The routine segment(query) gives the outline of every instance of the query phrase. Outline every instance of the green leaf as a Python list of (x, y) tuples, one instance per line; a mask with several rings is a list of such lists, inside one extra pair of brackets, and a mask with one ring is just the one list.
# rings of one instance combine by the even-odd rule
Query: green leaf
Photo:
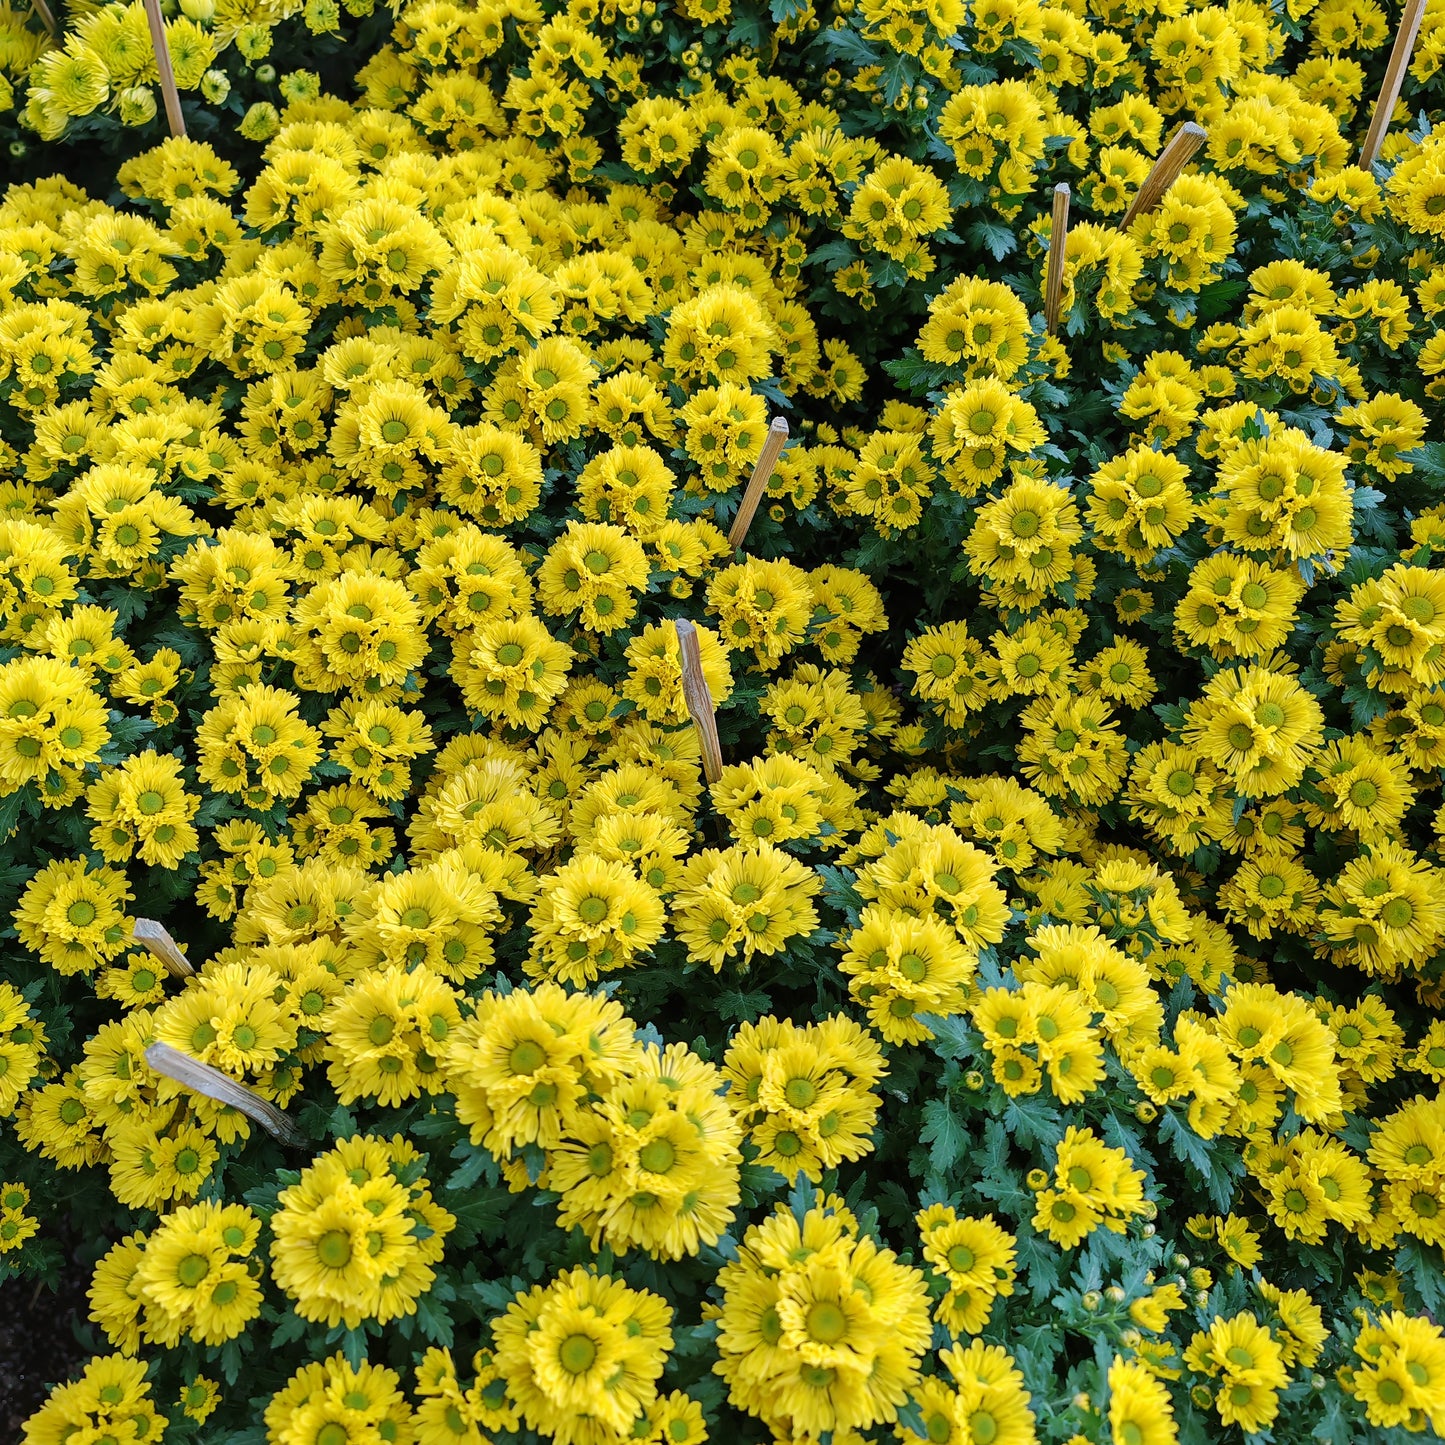
[(830, 274), (850, 264), (858, 258), (858, 253), (848, 241), (840, 238), (821, 246), (810, 252), (808, 258), (809, 262), (822, 262)]
[(964, 1016), (954, 1016), (922, 1015), (918, 1019), (934, 1033), (933, 1050), (944, 1060), (971, 1061), (976, 1055), (979, 1038)]
[(417, 1322), (424, 1336), (434, 1344), (443, 1347), (450, 1347), (453, 1341), (454, 1333), (451, 1316), (445, 1305), (435, 1298), (433, 1294), (424, 1294), (417, 1300)]
[(762, 12), (753, 10), (744, 10), (738, 12), (728, 32), (727, 40), (730, 47), (739, 48), (761, 48), (765, 41), (766, 35)]
[(1231, 308), (1233, 301), (1248, 290), (1248, 282), (1241, 280), (1222, 280), (1207, 285), (1200, 290), (1198, 301), (1198, 317), (1207, 322), (1226, 314)]
[(8, 839), (14, 834), (18, 826), (25, 801), (33, 792), (31, 785), (26, 785), (0, 799), (0, 840)]
[(921, 1142), (930, 1146), (930, 1157), (933, 1168), (940, 1174), (946, 1175), (964, 1154), (969, 1142), (968, 1132), (953, 1110), (951, 1098), (928, 1100), (923, 1107), (923, 1124), (919, 1135)]
[(1153, 711), (1161, 720), (1167, 728), (1173, 731), (1181, 730), (1184, 726), (1186, 715), (1183, 709), (1176, 704), (1160, 704), (1154, 706)]
[(367, 1338), (364, 1326), (358, 1329), (348, 1329), (343, 1331), (341, 1341), (342, 1352), (353, 1370), (359, 1371), (367, 1356)]
[(1445, 1265), (1440, 1248), (1427, 1245), (1411, 1238), (1397, 1251), (1395, 1259), (1396, 1267), (1426, 1310), (1437, 1317), (1445, 1315)]
[(1017, 248), (1018, 240), (1014, 231), (1004, 224), (981, 218), (969, 224), (964, 233), (967, 239), (988, 252), (997, 260), (1002, 260)]
[(769, 12), (775, 24), (782, 25), (804, 14), (807, 7), (803, 0), (770, 0)]
[(772, 1005), (771, 995), (761, 990), (748, 991), (730, 990), (719, 995), (715, 1005), (719, 1015), (723, 1020), (731, 1022), (751, 1021), (764, 1016)]
[(1032, 1226), (1021, 1222), (1016, 1238), (1016, 1257), (1020, 1279), (1026, 1280), (1032, 1298), (1037, 1301), (1047, 1300), (1057, 1290), (1060, 1276), (1059, 1252), (1056, 1246), (1033, 1230)]
[(129, 716), (116, 710), (110, 710), (107, 727), (110, 735), (111, 745), (126, 753), (136, 751), (135, 746), (143, 736), (155, 730), (155, 725), (149, 719)]
[(244, 1346), (245, 1335), (238, 1339), (227, 1340), (221, 1349), (220, 1356), (221, 1373), (228, 1385), (235, 1385), (242, 1373), (245, 1366), (245, 1356), (247, 1352)]
[(472, 1147), (463, 1162), (447, 1179), (445, 1187), (450, 1191), (462, 1191), (470, 1189), (481, 1176), (489, 1161), (489, 1157), (484, 1150)]
[(823, 51), (840, 61), (855, 67), (865, 67), (877, 64), (881, 58), (880, 51), (868, 43), (858, 31), (848, 27), (840, 29), (825, 29), (820, 32), (816, 42)]
[(941, 388), (957, 378), (957, 368), (924, 361), (915, 350), (909, 349), (901, 357), (885, 361), (882, 368), (904, 389), (919, 395)]
[(927, 1439), (927, 1429), (921, 1409), (915, 1401), (910, 1399), (907, 1403), (898, 1409), (897, 1415), (898, 1423), (923, 1439)]
[(1170, 1147), (1176, 1158), (1204, 1184), (1216, 1208), (1222, 1213), (1228, 1213), (1234, 1198), (1233, 1181), (1223, 1164), (1223, 1157), (1195, 1132), (1173, 1109), (1166, 1107), (1159, 1115), (1158, 1134)]
[(1063, 1131), (1058, 1112), (1042, 1096), (1009, 1099), (1003, 1115), (1003, 1123), (1013, 1137), (1024, 1147), (1053, 1147), (1062, 1136)]

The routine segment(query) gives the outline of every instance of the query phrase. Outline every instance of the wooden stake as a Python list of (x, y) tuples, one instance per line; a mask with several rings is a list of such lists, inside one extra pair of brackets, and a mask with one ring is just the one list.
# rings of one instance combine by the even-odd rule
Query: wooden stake
[(166, 929), (158, 922), (148, 919), (136, 919), (132, 931), (132, 939), (143, 946), (154, 957), (163, 963), (170, 973), (178, 977), (194, 976), (195, 970)]
[(1127, 230), (1137, 216), (1150, 212), (1159, 204), (1163, 197), (1207, 138), (1207, 130), (1193, 122), (1184, 122), (1176, 130), (1168, 141), (1119, 224), (1120, 230)]
[(1362, 149), (1360, 165), (1364, 170), (1370, 171), (1377, 161), (1399, 97), (1426, 9), (1427, 0), (1406, 0), (1375, 109)]
[(171, 135), (184, 138), (186, 130), (165, 33), (165, 23), (159, 0), (144, 0), (163, 98)]
[(716, 782), (721, 774), (723, 763), (714, 706), (702, 669), (699, 640), (695, 626), (689, 619), (681, 618), (675, 621), (681, 661), (682, 685), (686, 706), (699, 735), (704, 777), (708, 784)]
[(154, 1071), (180, 1084), (189, 1090), (236, 1109), (272, 1134), (281, 1143), (293, 1147), (304, 1147), (308, 1142), (293, 1120), (281, 1110), (220, 1070), (196, 1060), (160, 1041), (154, 1041), (145, 1050), (145, 1061)]
[(741, 547), (763, 495), (770, 481), (789, 434), (787, 419), (780, 416), (772, 419), (768, 433), (728, 536), (729, 544), (736, 549)]
[(45, 0), (31, 0), (31, 7), (39, 17), (52, 37), (57, 36), (59, 32), (58, 24), (54, 13)]
[(1068, 233), (1071, 191), (1068, 183), (1060, 183), (1055, 186), (1053, 195), (1052, 224), (1050, 235), (1045, 293), (1045, 314), (1047, 335), (1054, 336), (1059, 326), (1066, 244)]

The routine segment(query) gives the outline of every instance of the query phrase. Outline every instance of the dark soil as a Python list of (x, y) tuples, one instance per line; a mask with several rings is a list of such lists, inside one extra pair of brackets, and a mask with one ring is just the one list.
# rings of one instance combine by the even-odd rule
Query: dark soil
[(19, 1445), (24, 1421), (40, 1406), (54, 1382), (75, 1377), (92, 1352), (77, 1339), (77, 1329), (86, 1329), (90, 1268), (72, 1251), (57, 1282), (59, 1288), (54, 1291), (32, 1277), (13, 1278), (0, 1285), (0, 1445)]

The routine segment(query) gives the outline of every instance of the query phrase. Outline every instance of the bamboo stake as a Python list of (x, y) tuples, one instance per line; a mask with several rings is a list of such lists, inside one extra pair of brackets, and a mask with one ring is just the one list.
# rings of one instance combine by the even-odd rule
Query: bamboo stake
[(152, 1069), (189, 1090), (236, 1109), (258, 1124), (282, 1143), (294, 1147), (304, 1147), (308, 1141), (290, 1117), (250, 1089), (214, 1067), (203, 1063), (160, 1041), (153, 1041), (145, 1050), (145, 1060)]
[(59, 27), (54, 13), (45, 0), (31, 0), (31, 7), (39, 17), (52, 37), (58, 36)]
[(160, 0), (144, 0), (162, 93), (171, 136), (184, 138), (187, 134), (167, 42)]
[(688, 711), (697, 730), (701, 749), (704, 777), (708, 784), (716, 782), (721, 774), (723, 762), (714, 706), (702, 669), (699, 641), (695, 626), (689, 619), (679, 618), (675, 623), (681, 661), (682, 687)]
[(1119, 224), (1120, 230), (1127, 230), (1135, 218), (1154, 209), (1207, 138), (1206, 129), (1188, 120), (1178, 127), (1168, 141)]
[(768, 433), (728, 536), (729, 544), (736, 549), (741, 547), (789, 435), (789, 428), (786, 419), (780, 416), (772, 419)]
[(1375, 165), (1397, 104), (1426, 8), (1427, 0), (1406, 0), (1377, 102), (1362, 149), (1360, 166), (1368, 171)]
[(1068, 233), (1071, 191), (1069, 185), (1061, 182), (1055, 186), (1053, 195), (1052, 224), (1050, 235), (1045, 293), (1045, 313), (1047, 334), (1053, 336), (1057, 332), (1060, 318), (1065, 252)]
[(179, 977), (189, 977), (194, 975), (195, 970), (166, 929), (158, 922), (148, 919), (136, 919), (132, 931), (132, 938), (163, 964), (172, 975)]

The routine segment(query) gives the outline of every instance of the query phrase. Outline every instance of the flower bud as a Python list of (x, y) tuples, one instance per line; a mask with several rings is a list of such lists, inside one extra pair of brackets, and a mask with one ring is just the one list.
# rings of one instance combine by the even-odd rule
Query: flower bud
[(132, 86), (121, 90), (117, 96), (119, 116), (123, 125), (132, 126), (141, 126), (153, 119), (158, 111), (153, 91), (147, 86)]
[(250, 63), (262, 58), (270, 52), (272, 44), (272, 37), (270, 27), (259, 24), (248, 24), (240, 27), (236, 35), (236, 44), (243, 57)]
[(280, 89), (283, 96), (288, 102), (311, 101), (319, 98), (321, 86), (319, 74), (305, 70), (296, 70), (288, 73), (280, 79)]
[(265, 102), (257, 102), (250, 107), (243, 118), (239, 127), (240, 134), (248, 140), (263, 141), (274, 135), (279, 128), (279, 116), (275, 106)]

